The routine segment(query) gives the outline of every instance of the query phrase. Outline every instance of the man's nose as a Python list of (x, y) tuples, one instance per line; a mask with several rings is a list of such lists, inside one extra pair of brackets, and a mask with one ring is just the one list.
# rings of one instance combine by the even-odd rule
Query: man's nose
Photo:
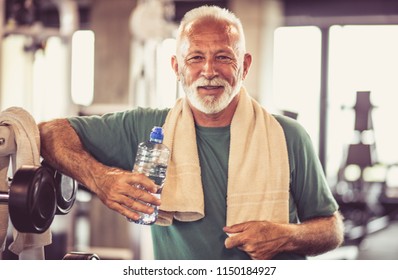
[(217, 76), (217, 70), (214, 61), (210, 60), (206, 60), (205, 64), (203, 65), (202, 74), (205, 78), (210, 79), (211, 79)]

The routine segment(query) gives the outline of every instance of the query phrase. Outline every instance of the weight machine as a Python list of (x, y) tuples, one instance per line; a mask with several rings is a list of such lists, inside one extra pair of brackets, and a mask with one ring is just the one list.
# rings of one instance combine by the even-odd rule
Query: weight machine
[[(8, 226), (8, 218), (12, 224), (14, 241), (16, 236), (22, 235), (34, 241), (37, 236), (44, 236), (48, 234), (55, 215), (65, 215), (69, 213), (76, 198), (77, 185), (72, 179), (60, 173), (45, 162), (40, 162), (38, 155), (34, 161), (26, 163), (22, 166), (16, 159), (14, 155), (24, 147), (17, 144), (15, 131), (10, 125), (0, 123), (0, 158), (11, 158), (12, 174), (3, 174), (4, 182), (0, 183), (0, 259), (8, 237), (11, 233)], [(6, 108), (10, 106), (21, 106), (38, 118), (42, 117), (43, 113), (32, 105), (33, 95), (32, 89), (33, 65), (31, 60), (36, 52), (45, 49), (49, 38), (56, 37), (60, 39), (65, 54), (62, 58), (62, 63), (67, 69), (71, 68), (71, 41), (73, 33), (79, 28), (81, 11), (85, 17), (88, 5), (75, 0), (0, 0), (0, 56), (3, 45), (3, 39), (9, 36), (18, 35), (24, 38), (23, 50), (26, 57), (26, 66), (21, 73), (23, 77), (21, 82), (26, 86), (23, 95), (23, 104), (14, 105), (14, 98), (21, 93), (12, 91), (2, 92), (5, 88), (0, 89), (0, 95), (11, 95), (9, 105), (4, 99), (0, 100), (1, 105)], [(71, 80), (68, 69), (60, 79), (60, 99), (64, 101), (63, 106), (57, 113), (68, 114), (77, 109), (71, 98), (70, 89)], [(40, 246), (31, 250), (24, 250), (16, 255), (20, 259), (44, 259), (44, 246), (50, 245), (51, 240), (47, 237), (47, 241)], [(59, 230), (59, 224), (55, 223), (52, 237), (53, 241), (60, 237)], [(1, 165), (2, 170), (6, 170), (8, 166), (8, 161)], [(64, 258), (70, 259), (74, 256), (73, 252)]]
[[(4, 189), (4, 184), (0, 186), (0, 243), (4, 245), (8, 228), (8, 220), (9, 218), (16, 232), (14, 242), (22, 243), (14, 247), (21, 251), (18, 255), (20, 259), (44, 259), (44, 246), (51, 243), (50, 227), (56, 215), (65, 215), (70, 212), (75, 202), (78, 189), (78, 185), (74, 180), (55, 169), (45, 161), (38, 162), (38, 129), (32, 117), (23, 108), (12, 107), (0, 113), (0, 162), (2, 179), (5, 184), (7, 190)], [(100, 259), (98, 255), (91, 253), (71, 251), (64, 256), (62, 260), (96, 260)], [(8, 177), (8, 165), (13, 167), (12, 177)], [(32, 145), (26, 145), (26, 138), (30, 138)], [(24, 236), (17, 242), (20, 235)], [(25, 241), (29, 244), (25, 247)], [(23, 156), (28, 154), (33, 156)]]
[(51, 233), (49, 229), (55, 214), (64, 215), (70, 212), (76, 198), (77, 186), (74, 180), (60, 173), (44, 161), (40, 162), (40, 145), (38, 128), (32, 116), (22, 108), (12, 107), (0, 112), (0, 165), (1, 169), (0, 200), (0, 242), (3, 248), (8, 231), (8, 222), (9, 218), (14, 228), (14, 235), (13, 250), (22, 259), (44, 259), (44, 246), (51, 244)]
[(386, 197), (386, 180), (385, 176), (376, 176), (374, 171), (387, 169), (389, 168), (378, 161), (372, 116), (372, 111), (374, 107), (371, 101), (371, 92), (367, 91), (358, 91), (356, 97), (356, 102), (352, 109), (355, 114), (354, 131), (356, 138), (352, 143), (347, 146), (341, 167), (338, 172), (337, 179), (337, 184), (332, 187), (332, 191), (340, 207), (340, 209), (345, 219), (345, 241), (346, 245), (350, 245), (359, 246), (368, 235), (387, 227), (392, 217), (385, 206), (386, 203), (398, 210), (398, 195), (395, 199)]

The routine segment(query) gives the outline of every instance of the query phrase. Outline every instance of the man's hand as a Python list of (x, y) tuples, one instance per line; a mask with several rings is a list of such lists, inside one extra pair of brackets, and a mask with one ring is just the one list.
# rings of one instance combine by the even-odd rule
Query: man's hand
[(225, 240), (225, 246), (229, 249), (236, 247), (245, 252), (254, 260), (260, 260), (271, 259), (276, 254), (280, 252), (282, 248), (286, 247), (289, 240), (290, 231), (286, 224), (277, 224), (265, 221), (251, 221), (227, 227), (224, 227), (224, 230), (230, 237)]
[(226, 248), (231, 248), (236, 247), (245, 252), (253, 259), (269, 259), (278, 253), (283, 252), (292, 252), (303, 255), (312, 256), (321, 254), (336, 248), (341, 245), (344, 239), (344, 228), (342, 218), (339, 212), (335, 212), (333, 215), (329, 216), (313, 218), (298, 224), (282, 224), (265, 221), (254, 221), (242, 223), (227, 227), (224, 227), (224, 231), (230, 236), (225, 241)]
[[(152, 194), (157, 192), (158, 186), (151, 180), (143, 174), (134, 173), (115, 168), (110, 168), (100, 176), (96, 177), (95, 180), (97, 194), (101, 201), (110, 208), (133, 220), (137, 220), (140, 216), (137, 212), (142, 212), (148, 214), (153, 213), (154, 208), (145, 204), (147, 203), (159, 206), (161, 201)], [(137, 187), (139, 184), (141, 188)]]

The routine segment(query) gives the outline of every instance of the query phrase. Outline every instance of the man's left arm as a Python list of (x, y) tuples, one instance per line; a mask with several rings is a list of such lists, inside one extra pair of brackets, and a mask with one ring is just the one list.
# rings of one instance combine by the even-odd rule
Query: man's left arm
[(281, 224), (264, 221), (252, 221), (234, 225), (229, 227), (225, 227), (224, 230), (230, 237), (225, 240), (225, 245), (228, 249), (236, 247), (244, 251), (253, 259), (270, 259), (277, 254), (283, 252), (292, 252), (303, 255), (312, 256), (321, 254), (336, 248), (342, 244), (344, 237), (344, 228), (342, 218), (340, 214), (336, 211), (332, 216), (310, 219), (300, 224)]

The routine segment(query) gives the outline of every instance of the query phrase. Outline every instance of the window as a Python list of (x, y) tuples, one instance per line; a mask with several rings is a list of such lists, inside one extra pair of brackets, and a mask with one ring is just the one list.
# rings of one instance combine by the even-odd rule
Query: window
[(329, 98), (328, 149), (328, 165), (327, 170), (334, 174), (343, 160), (342, 155), (343, 148), (349, 144), (355, 142), (354, 127), (354, 112), (352, 108), (355, 103), (357, 91), (370, 91), (371, 103), (375, 106), (372, 111), (373, 130), (369, 141), (375, 142), (377, 160), (382, 164), (391, 164), (398, 163), (398, 153), (394, 153), (398, 139), (396, 132), (398, 116), (396, 114), (396, 107), (398, 103), (398, 82), (397, 77), (398, 57), (398, 26), (394, 25), (386, 26), (360, 26), (331, 26), (330, 31), (329, 76)]
[(71, 83), (72, 101), (76, 104), (87, 106), (92, 103), (94, 95), (94, 43), (95, 37), (94, 32), (87, 30), (75, 31), (72, 40), (72, 58)]
[[(394, 153), (398, 139), (396, 132), (397, 123), (396, 107), (398, 103), (398, 82), (397, 77), (398, 57), (398, 25), (385, 26), (381, 25), (356, 25), (336, 26), (329, 28), (328, 76), (327, 137), (326, 173), (332, 179), (337, 176), (338, 169), (341, 166), (346, 146), (359, 140), (354, 130), (354, 112), (353, 107), (356, 101), (356, 95), (358, 91), (371, 91), (371, 101), (374, 106), (371, 115), (373, 123), (373, 130), (365, 135), (369, 143), (375, 143), (377, 159), (380, 164), (389, 165), (398, 164), (398, 153)], [(314, 143), (315, 149), (319, 146), (319, 114), (321, 47), (321, 30), (315, 27), (282, 27), (275, 30), (274, 75), (274, 83), (273, 104), (277, 109), (292, 111), (298, 113), (298, 120), (308, 131)]]
[(311, 27), (281, 27), (276, 29), (274, 37), (274, 81), (273, 102), (276, 109), (283, 111), (291, 111), (298, 114), (297, 120), (305, 127), (312, 139), (316, 150), (318, 150), (319, 136), (319, 107), (320, 85), (321, 57), (321, 34), (319, 28), (310, 26)]
[(90, 105), (93, 99), (94, 43), (94, 34), (90, 31), (78, 31), (73, 35), (72, 50), (72, 65), (70, 54), (70, 45), (66, 44), (61, 38), (55, 36), (47, 38), (42, 47), (26, 49), (26, 46), (33, 46), (31, 38), (23, 35), (10, 35), (3, 40), (1, 65), (2, 69), (1, 86), (1, 105), (3, 109), (13, 106), (21, 107), (30, 112), (37, 122), (48, 119), (66, 116), (71, 114), (71, 103), (82, 105)]

